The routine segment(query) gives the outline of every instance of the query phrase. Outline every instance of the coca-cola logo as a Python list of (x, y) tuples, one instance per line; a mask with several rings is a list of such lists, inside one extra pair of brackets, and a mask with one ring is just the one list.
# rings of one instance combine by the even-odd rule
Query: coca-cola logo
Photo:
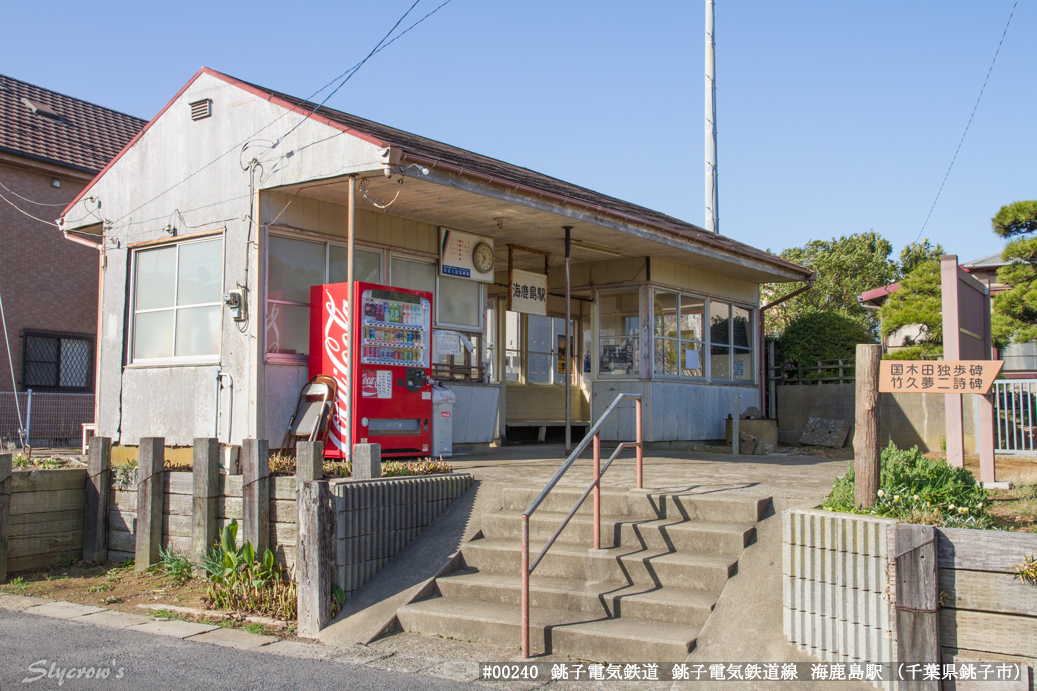
[(348, 410), (349, 406), (347, 387), (349, 372), (349, 342), (348, 301), (344, 299), (340, 310), (331, 294), (327, 294), (327, 299), (324, 306), (324, 352), (332, 367), (331, 373), (338, 385), (335, 408), (330, 422), (329, 439), (334, 446), (343, 451), (349, 448)]
[(377, 396), (377, 376), (375, 372), (370, 370), (363, 370), (361, 377), (361, 391), (363, 397), (373, 397)]

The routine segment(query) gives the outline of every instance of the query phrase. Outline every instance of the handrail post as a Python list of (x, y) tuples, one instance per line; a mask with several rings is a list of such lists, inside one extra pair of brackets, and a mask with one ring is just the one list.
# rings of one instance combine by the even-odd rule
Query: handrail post
[(594, 549), (600, 549), (600, 432), (596, 432), (593, 438), (593, 458), (594, 484), (593, 496), (594, 518)]
[(636, 485), (637, 489), (643, 489), (642, 463), (643, 459), (642, 409), (642, 398), (638, 397), (635, 401), (636, 449)]
[(529, 612), (530, 608), (529, 597), (529, 517), (526, 513), (521, 516), (521, 644), (522, 658), (526, 660), (529, 656)]

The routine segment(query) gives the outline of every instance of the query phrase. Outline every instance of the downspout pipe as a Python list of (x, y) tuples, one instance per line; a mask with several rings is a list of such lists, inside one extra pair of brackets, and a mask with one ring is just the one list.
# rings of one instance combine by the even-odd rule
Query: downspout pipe
[(105, 269), (104, 240), (96, 242), (72, 234), (64, 228), (63, 219), (59, 219), (59, 226), (65, 238), (70, 241), (99, 251), (98, 272), (97, 322), (94, 354), (95, 362), (94, 383), (93, 381), (95, 402), (94, 407), (94, 416), (95, 434), (99, 434), (100, 430), (96, 427), (99, 423), (100, 373), (100, 357), (102, 322), (104, 275)]
[(766, 387), (767, 383), (766, 374), (766, 356), (764, 351), (765, 341), (764, 325), (765, 321), (765, 311), (782, 303), (814, 287), (818, 273), (814, 272), (807, 278), (807, 285), (801, 287), (777, 300), (760, 307), (758, 321), (758, 358), (759, 364), (758, 371), (761, 408), (765, 414), (765, 418), (770, 418), (774, 411), (767, 410), (766, 395)]

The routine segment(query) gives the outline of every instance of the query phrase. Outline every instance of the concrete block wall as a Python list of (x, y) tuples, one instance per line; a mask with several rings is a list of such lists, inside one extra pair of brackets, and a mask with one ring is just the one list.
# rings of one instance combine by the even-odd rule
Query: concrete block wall
[[(790, 510), (783, 513), (783, 624), (786, 638), (801, 649), (825, 661), (858, 664), (896, 661), (896, 652), (892, 557), (892, 527), (897, 522), (891, 519), (815, 510)], [(892, 682), (886, 682), (877, 686), (892, 690)]]
[(471, 485), (473, 479), (468, 473), (430, 476), (394, 478), (360, 481), (331, 481), (330, 487), (336, 518), (335, 535), (337, 584), (349, 595), (361, 587)]
[[(944, 394), (900, 394), (882, 393), (880, 397), (880, 414), (879, 437), (883, 446), (891, 439), (898, 447), (907, 448), (917, 445), (922, 451), (939, 451), (946, 436)], [(823, 384), (819, 385), (781, 385), (777, 387), (778, 441), (785, 444), (797, 444), (810, 417), (849, 420), (852, 426), (855, 419), (855, 392), (853, 384)], [(975, 453), (975, 413), (972, 396), (963, 396), (963, 430), (966, 453)], [(851, 445), (852, 432), (846, 443)]]

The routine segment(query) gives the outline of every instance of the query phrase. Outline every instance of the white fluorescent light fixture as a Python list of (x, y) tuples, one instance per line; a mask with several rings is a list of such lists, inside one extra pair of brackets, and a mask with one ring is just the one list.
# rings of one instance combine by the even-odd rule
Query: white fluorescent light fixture
[(617, 257), (623, 256), (623, 254), (614, 247), (581, 240), (574, 240), (570, 240), (570, 245), (576, 247)]

